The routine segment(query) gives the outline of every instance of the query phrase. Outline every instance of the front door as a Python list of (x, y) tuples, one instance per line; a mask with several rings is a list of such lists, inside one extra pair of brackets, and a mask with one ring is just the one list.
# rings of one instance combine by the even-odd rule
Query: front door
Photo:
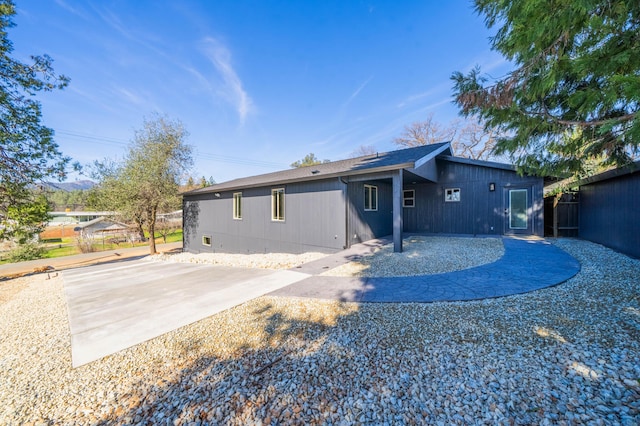
[(505, 217), (505, 234), (509, 235), (518, 234), (525, 234), (529, 235), (533, 234), (533, 224), (531, 200), (532, 196), (531, 192), (531, 188), (518, 188), (510, 187), (504, 189), (504, 203), (505, 207), (504, 211)]

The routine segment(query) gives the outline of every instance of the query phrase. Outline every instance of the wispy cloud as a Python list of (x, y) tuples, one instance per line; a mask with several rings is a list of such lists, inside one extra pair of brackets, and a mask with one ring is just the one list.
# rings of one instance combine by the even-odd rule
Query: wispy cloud
[(447, 80), (435, 85), (431, 87), (425, 91), (420, 93), (407, 96), (396, 105), (397, 108), (403, 108), (414, 105), (417, 103), (421, 103), (431, 97), (437, 97), (442, 96), (442, 94), (450, 91), (451, 87), (451, 83)]
[(145, 32), (140, 30), (138, 25), (134, 22), (126, 22), (116, 13), (106, 8), (100, 7), (94, 7), (95, 12), (105, 24), (113, 30), (123, 38), (131, 41), (153, 52), (159, 56), (169, 61), (175, 61), (174, 53), (162, 43), (161, 38), (152, 32)]
[[(427, 104), (415, 105), (411, 108), (400, 109), (390, 106), (371, 115), (354, 120), (349, 125), (333, 132), (312, 143), (313, 146), (321, 146), (328, 151), (341, 148), (345, 150), (340, 154), (345, 157), (359, 145), (370, 145), (382, 150), (395, 149), (391, 141), (402, 132), (403, 127), (415, 121), (423, 119), (428, 112), (436, 110), (441, 106), (451, 102), (451, 96), (444, 96)], [(429, 96), (420, 96), (416, 101), (425, 99)]]
[(358, 87), (349, 97), (343, 104), (341, 108), (343, 109), (347, 107), (360, 93), (370, 82), (373, 78), (373, 76), (371, 76)]
[(141, 106), (147, 104), (145, 97), (138, 95), (127, 89), (122, 87), (114, 87), (113, 91), (115, 95), (123, 99), (127, 103)]
[(221, 93), (235, 108), (243, 124), (247, 116), (253, 109), (253, 103), (250, 97), (244, 89), (242, 82), (233, 67), (231, 60), (231, 54), (227, 47), (213, 37), (206, 37), (203, 43), (203, 49), (207, 57), (214, 66), (222, 79), (223, 85)]
[(71, 13), (83, 19), (88, 19), (88, 16), (85, 11), (82, 10), (72, 6), (67, 3), (66, 1), (62, 0), (55, 0), (55, 3), (62, 8)]
[(434, 93), (434, 90), (430, 90), (425, 92), (409, 96), (397, 104), (397, 108), (402, 108), (412, 103), (423, 99), (430, 96)]

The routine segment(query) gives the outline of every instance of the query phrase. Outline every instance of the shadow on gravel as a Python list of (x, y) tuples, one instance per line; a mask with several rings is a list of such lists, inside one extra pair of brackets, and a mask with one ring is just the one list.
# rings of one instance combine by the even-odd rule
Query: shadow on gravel
[(372, 386), (354, 377), (352, 382), (346, 383), (341, 379), (348, 379), (348, 364), (354, 354), (344, 352), (339, 342), (332, 342), (330, 337), (358, 312), (356, 306), (333, 305), (329, 312), (315, 312), (303, 304), (293, 311), (281, 309), (273, 303), (264, 303), (250, 312), (255, 322), (234, 328), (230, 323), (228, 331), (210, 330), (224, 341), (224, 347), (217, 347), (206, 335), (198, 339), (181, 339), (170, 342), (171, 348), (179, 351), (180, 357), (172, 362), (183, 362), (171, 377), (160, 375), (147, 376), (136, 385), (131, 393), (120, 397), (121, 405), (113, 408), (113, 412), (98, 424), (149, 423), (188, 424), (195, 421), (204, 424), (244, 424), (260, 419), (264, 425), (291, 421), (298, 423), (324, 423), (333, 415), (335, 420), (348, 417), (348, 413), (344, 412), (345, 400), (356, 386), (366, 388)]
[[(588, 423), (637, 424), (640, 417), (638, 369), (636, 360), (640, 312), (637, 279), (640, 263), (621, 264), (620, 258), (607, 251), (595, 251), (591, 258), (581, 258), (589, 268), (564, 285), (521, 296), (476, 302), (427, 304), (361, 304), (264, 297), (222, 313), (177, 332), (155, 339), (152, 345), (133, 350), (153, 352), (156, 364), (139, 366), (142, 377), (129, 394), (117, 396), (119, 404), (100, 424), (332, 424), (439, 424), (581, 424)], [(608, 268), (600, 274), (594, 267)]]
[[(322, 303), (265, 297), (248, 303), (244, 309), (227, 311), (221, 321), (204, 320), (197, 331), (167, 336), (161, 343), (175, 354), (168, 360), (160, 356), (128, 394), (117, 397), (120, 404), (101, 424), (287, 424), (436, 424), (504, 423), (531, 424), (564, 422), (586, 423), (605, 417), (614, 424), (638, 418), (638, 392), (613, 378), (593, 355), (594, 345), (571, 342), (578, 333), (591, 333), (595, 330), (586, 325), (579, 299), (568, 292), (562, 317), (549, 316), (549, 303), (546, 297), (527, 299), (510, 298), (489, 303), (405, 304), (365, 304)], [(605, 351), (600, 356), (615, 364), (618, 354)]]

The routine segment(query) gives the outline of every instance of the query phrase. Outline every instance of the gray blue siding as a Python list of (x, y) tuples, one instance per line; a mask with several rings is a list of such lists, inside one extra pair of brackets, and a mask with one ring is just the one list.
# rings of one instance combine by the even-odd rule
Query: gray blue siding
[(640, 172), (631, 174), (580, 186), (580, 222), (579, 236), (583, 238), (606, 246), (640, 259)]
[[(223, 190), (214, 193), (215, 187), (207, 192), (184, 195), (184, 250), (194, 253), (209, 252), (248, 253), (281, 252), (298, 253), (309, 251), (334, 252), (357, 243), (393, 234), (393, 192), (392, 179), (397, 170), (374, 173), (289, 183), (282, 185), (251, 187), (240, 190)], [(529, 202), (529, 229), (517, 232), (539, 235), (543, 235), (543, 183), (541, 178), (523, 177), (503, 166), (462, 160), (438, 159), (436, 164), (428, 164), (404, 173), (403, 190), (415, 189), (415, 207), (402, 209), (403, 231), (409, 232), (456, 234), (488, 234), (501, 235), (511, 232), (506, 225), (505, 211), (509, 189), (526, 189)], [(283, 222), (271, 221), (271, 190), (285, 187), (285, 218)], [(377, 186), (378, 211), (365, 211), (365, 184)], [(233, 192), (242, 192), (242, 219), (233, 219)], [(446, 188), (460, 188), (460, 202), (444, 202)], [(211, 237), (211, 246), (204, 246), (203, 236)], [(489, 183), (495, 183), (495, 191), (489, 191)], [(431, 183), (429, 179), (437, 179), (438, 183)]]
[[(393, 230), (392, 213), (392, 192), (391, 179), (384, 180), (386, 181), (378, 180), (348, 183), (348, 197), (349, 203), (348, 207), (349, 243), (351, 245), (381, 237), (391, 235)], [(365, 211), (364, 194), (364, 184), (378, 187), (378, 211)]]
[[(209, 252), (246, 253), (281, 252), (298, 253), (309, 251), (334, 252), (345, 248), (346, 230), (346, 215), (344, 197), (345, 186), (337, 179), (296, 183), (257, 188), (248, 188), (244, 190), (221, 192), (219, 198), (213, 193), (185, 196), (183, 209), (185, 214), (184, 250), (194, 253)], [(272, 221), (271, 210), (271, 189), (285, 187), (285, 222)], [(233, 192), (242, 192), (242, 219), (233, 219)], [(202, 244), (202, 236), (212, 236), (212, 245), (208, 247)], [(188, 215), (193, 219), (187, 220)]]
[[(520, 176), (515, 172), (509, 170), (438, 160), (438, 183), (429, 183), (405, 184), (404, 190), (415, 190), (415, 207), (403, 209), (404, 232), (445, 233), (443, 234), (499, 235), (508, 234), (510, 230), (506, 226), (505, 212), (506, 204), (505, 193), (510, 189), (522, 188), (528, 189), (531, 202), (531, 212), (532, 228), (530, 233), (542, 236), (544, 220), (543, 213), (543, 182), (541, 178)], [(445, 192), (446, 188), (460, 188), (460, 202), (445, 202)], [(489, 191), (489, 183), (495, 183), (495, 191)]]

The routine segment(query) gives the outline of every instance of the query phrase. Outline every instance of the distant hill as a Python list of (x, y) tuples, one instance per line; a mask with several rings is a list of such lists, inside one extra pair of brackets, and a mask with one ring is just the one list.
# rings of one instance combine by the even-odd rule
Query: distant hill
[(80, 181), (68, 182), (46, 182), (47, 188), (51, 190), (61, 190), (69, 192), (79, 190), (86, 190), (90, 189), (96, 185), (96, 183), (92, 181), (88, 180), (78, 180)]

